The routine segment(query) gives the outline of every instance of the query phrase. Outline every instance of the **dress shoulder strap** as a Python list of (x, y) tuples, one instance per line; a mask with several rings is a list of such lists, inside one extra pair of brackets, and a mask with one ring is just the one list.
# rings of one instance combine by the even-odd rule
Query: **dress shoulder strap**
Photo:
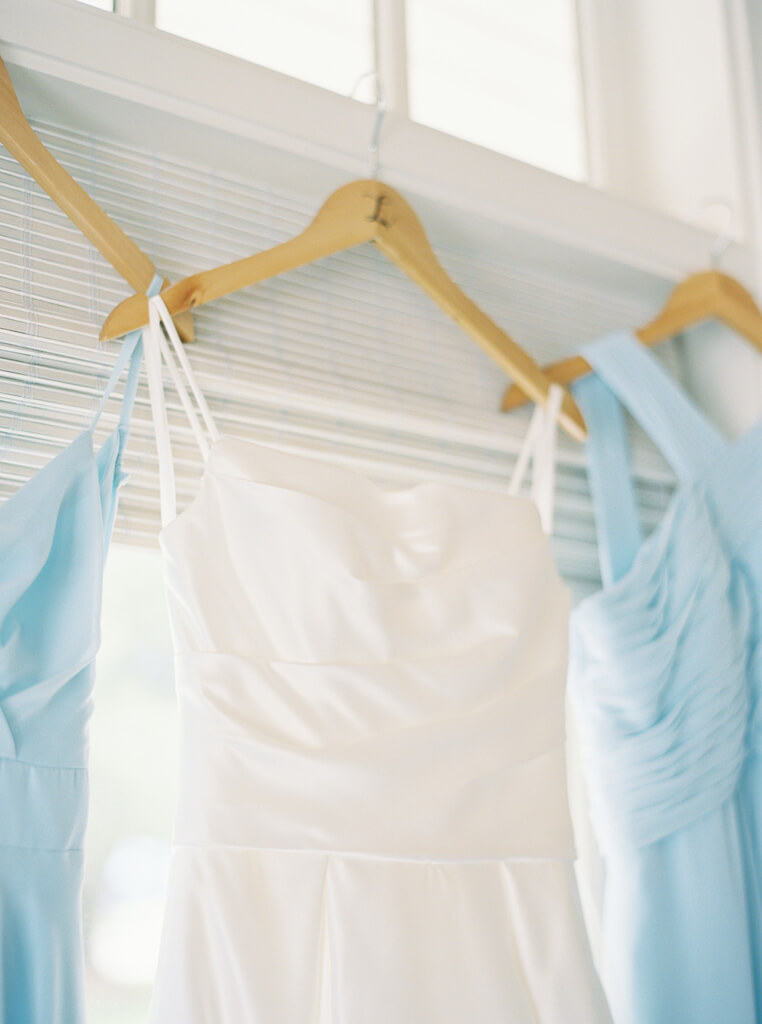
[[(176, 485), (162, 370), (165, 365), (186, 414), (204, 460), (208, 457), (211, 442), (218, 440), (220, 435), (203, 394), (200, 389), (172, 319), (160, 295), (149, 297), (149, 324), (144, 336), (145, 358), (150, 400), (156, 438), (159, 466), (162, 526), (166, 526), (176, 516)], [(196, 402), (198, 412), (191, 399), (191, 393)], [(171, 344), (171, 348), (164, 334), (164, 329)]]
[[(97, 425), (105, 407), (125, 367), (129, 362), (129, 369), (119, 414), (119, 428), (127, 434), (137, 392), (142, 352), (142, 340), (143, 330), (139, 329), (125, 336), (116, 361), (89, 429), (93, 431)], [(146, 293), (150, 296), (158, 293), (162, 284), (162, 276), (155, 274)]]
[(723, 439), (687, 395), (663, 369), (649, 350), (631, 332), (621, 331), (606, 336), (584, 347), (581, 351), (595, 372), (575, 382), (573, 389), (588, 426), (587, 456), (589, 481), (596, 523), (601, 574), (604, 585), (610, 585), (629, 571), (642, 542), (642, 534), (631, 471), (628, 439), (621, 401), (662, 452), (679, 480), (689, 480), (697, 476), (718, 457), (724, 444)]
[(603, 380), (593, 373), (575, 381), (572, 390), (584, 416), (588, 431), (586, 446), (588, 476), (598, 541), (598, 551), (602, 582), (608, 587), (628, 571), (642, 542), (642, 534), (630, 465), (627, 430), (622, 406), (615, 395)]
[(552, 534), (555, 487), (555, 474), (557, 427), (564, 391), (558, 384), (551, 384), (547, 406), (536, 404), (525, 440), (514, 467), (508, 490), (510, 494), (518, 494), (531, 460), (532, 474), (530, 495), (537, 505), (543, 529), (548, 535)]
[(596, 372), (619, 398), (656, 444), (681, 480), (691, 479), (710, 465), (720, 454), (724, 445), (723, 439), (690, 398), (662, 368), (656, 358), (631, 332), (621, 331), (606, 336), (584, 347), (582, 353)]

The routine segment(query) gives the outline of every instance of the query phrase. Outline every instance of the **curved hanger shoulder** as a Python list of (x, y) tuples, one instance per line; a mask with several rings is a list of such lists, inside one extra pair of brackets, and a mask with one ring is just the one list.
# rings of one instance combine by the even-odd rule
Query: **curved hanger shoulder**
[[(119, 227), (58, 162), (41, 141), (25, 117), (4, 62), (0, 58), (0, 142), (39, 184), (136, 292), (146, 292), (156, 271), (153, 262)], [(177, 326), (183, 340), (192, 340), (193, 326), (191, 317), (186, 317)]]
[(674, 289), (661, 313), (638, 333), (645, 344), (652, 344), (689, 326), (710, 318), (717, 318), (746, 338), (756, 347), (762, 351), (762, 313), (749, 292), (740, 282), (728, 275), (715, 270), (710, 270), (691, 275)]
[[(355, 188), (354, 182), (330, 195), (312, 221), (299, 235), (274, 247), (233, 262), (189, 276), (162, 291), (162, 299), (173, 316), (284, 272), (374, 239), (377, 229), (374, 217), (376, 198), (373, 193)], [(146, 296), (136, 294), (118, 304), (107, 317), (100, 332), (101, 341), (113, 339), (149, 323)]]
[[(420, 221), (407, 201), (390, 186), (375, 180), (356, 180), (338, 189), (327, 199), (311, 223), (296, 237), (264, 252), (191, 276), (163, 291), (162, 298), (173, 315), (279, 274), (366, 242), (373, 242), (477, 342), (535, 401), (546, 402), (550, 382), (531, 357), (466, 296), (447, 274), (433, 252)], [(109, 315), (100, 333), (103, 340), (119, 336), (148, 323), (148, 305), (144, 295), (136, 295), (119, 304)], [(559, 420), (568, 433), (580, 440), (585, 438), (584, 420), (571, 395), (564, 395)]]
[[(500, 328), (473, 302), (448, 275), (433, 252), (422, 225), (412, 208), (400, 194), (385, 185), (379, 212), (379, 230), (374, 242), (397, 265), (482, 347), (532, 400), (544, 403), (548, 394), (549, 379), (525, 350)], [(583, 418), (571, 396), (566, 394), (562, 403), (561, 422), (570, 434), (581, 441), (586, 433)]]
[[(710, 318), (719, 319), (762, 351), (762, 312), (747, 289), (731, 276), (714, 270), (693, 274), (674, 288), (661, 311), (653, 320), (635, 332), (645, 345), (652, 346)], [(545, 367), (544, 371), (552, 381), (565, 385), (591, 372), (590, 364), (581, 356), (575, 356)], [(519, 407), (528, 400), (522, 388), (514, 384), (505, 391), (501, 408), (506, 411)]]

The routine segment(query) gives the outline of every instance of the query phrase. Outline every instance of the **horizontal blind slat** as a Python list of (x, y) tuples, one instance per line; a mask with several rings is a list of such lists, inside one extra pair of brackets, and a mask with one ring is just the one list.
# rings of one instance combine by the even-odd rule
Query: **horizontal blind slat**
[[(432, 477), (461, 484), (504, 491), (530, 415), (528, 408), (506, 417), (497, 410), (506, 380), (501, 370), (373, 247), (367, 245), (284, 275), (194, 311), (197, 341), (186, 349), (222, 432), (344, 465), (392, 487)], [(73, 225), (4, 150), (0, 162), (0, 492), (3, 501), (89, 424), (116, 356), (119, 344), (100, 345), (96, 337), (104, 317), (130, 290)], [(36, 131), (60, 161), (171, 279), (275, 245), (300, 231), (316, 212), (305, 199), (270, 182), (251, 181), (39, 122)], [(446, 269), (478, 304), (543, 362), (565, 355), (608, 329), (644, 322), (649, 313), (626, 293), (507, 257), (499, 263), (479, 253), (455, 250), (432, 231), (431, 240)], [(581, 446), (562, 438), (559, 451), (555, 551), (561, 570), (579, 594), (598, 582), (595, 532)], [(130, 478), (122, 492), (115, 536), (136, 543), (155, 543), (159, 525), (158, 475), (147, 388), (141, 380), (125, 462)], [(638, 427), (633, 429), (633, 465), (644, 526), (649, 531), (662, 515), (672, 491), (672, 474)], [(166, 390), (181, 507), (194, 496), (202, 470), (198, 449), (176, 395)], [(95, 434), (97, 444), (115, 427), (122, 381)]]

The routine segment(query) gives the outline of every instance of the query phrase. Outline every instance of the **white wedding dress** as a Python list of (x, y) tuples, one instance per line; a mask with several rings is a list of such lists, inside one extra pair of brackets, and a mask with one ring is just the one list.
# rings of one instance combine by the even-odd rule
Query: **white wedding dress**
[[(150, 1017), (153, 1024), (591, 1024), (610, 1020), (591, 960), (576, 889), (565, 771), (564, 699), (569, 597), (554, 564), (535, 501), (435, 482), (388, 491), (345, 469), (218, 434), (161, 299), (154, 298), (144, 344), (160, 457), (165, 569), (176, 652), (176, 683), (181, 715), (180, 793), (161, 952)], [(166, 362), (208, 460), (199, 494), (177, 517), (161, 363)], [(555, 417), (537, 412), (534, 419), (535, 479), (547, 511), (550, 505)], [(183, 383), (184, 374), (203, 416), (210, 446)], [(160, 330), (161, 317), (173, 344), (174, 354)]]

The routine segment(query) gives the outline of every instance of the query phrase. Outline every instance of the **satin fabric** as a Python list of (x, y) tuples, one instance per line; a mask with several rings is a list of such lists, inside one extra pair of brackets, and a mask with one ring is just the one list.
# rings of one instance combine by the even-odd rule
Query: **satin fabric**
[[(81, 903), (83, 872), (83, 846), (88, 803), (87, 728), (92, 709), (95, 655), (99, 645), (101, 592), (104, 561), (117, 504), (117, 490), (125, 478), (122, 461), (140, 365), (140, 331), (126, 338), (94, 422), (0, 507), (0, 1019), (9, 1024), (75, 1024), (84, 1020), (85, 1002)], [(105, 403), (129, 360), (130, 367), (118, 426), (96, 453), (92, 433)]]
[[(565, 684), (569, 595), (556, 570), (536, 506), (531, 500), (434, 483), (388, 491), (340, 467), (219, 435), (213, 440), (200, 490), (190, 506), (174, 519), (171, 500), (161, 538), (176, 653), (176, 682), (182, 722), (179, 805), (160, 960), (149, 1019), (156, 1024), (317, 1022), (321, 1024), (464, 1024), (576, 1024), (609, 1020), (587, 945), (573, 872), (573, 848), (565, 782), (563, 697)], [(155, 361), (152, 399), (161, 449), (171, 455)], [(153, 353), (169, 353), (156, 332)], [(153, 331), (163, 309), (153, 302)], [(165, 494), (172, 465), (163, 462)]]
[[(595, 852), (582, 860), (593, 913), (592, 931), (600, 936), (600, 966), (615, 1019), (622, 1024), (749, 1024), (762, 1018), (762, 737), (760, 636), (762, 632), (762, 529), (762, 422), (734, 444), (724, 441), (634, 336), (617, 333), (584, 349), (597, 375), (579, 382), (574, 390), (588, 422), (591, 484), (598, 523), (605, 589), (581, 603), (572, 615), (570, 686), (600, 867), (595, 875)], [(620, 400), (653, 437), (681, 480), (663, 522), (643, 542), (629, 472)]]

